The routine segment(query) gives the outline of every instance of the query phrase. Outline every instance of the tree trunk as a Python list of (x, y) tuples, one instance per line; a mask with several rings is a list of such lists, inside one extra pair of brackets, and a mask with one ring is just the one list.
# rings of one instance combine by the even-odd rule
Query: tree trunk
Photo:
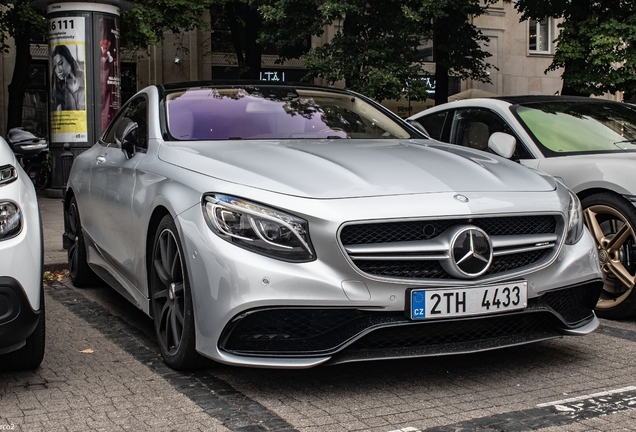
[(28, 28), (22, 33), (15, 36), (15, 45), (16, 53), (14, 69), (11, 83), (8, 86), (7, 131), (12, 128), (22, 126), (22, 116), (24, 95), (29, 82), (29, 68), (31, 60), (30, 49), (30, 32)]
[(439, 105), (448, 102), (448, 93), (449, 79), (448, 74), (449, 70), (446, 64), (449, 55), (443, 47), (448, 46), (442, 39), (443, 31), (441, 32), (434, 25), (433, 34), (433, 60), (435, 63), (435, 105)]
[(257, 11), (253, 9), (248, 5), (241, 2), (236, 1), (227, 4), (226, 11), (230, 26), (231, 34), (240, 72), (240, 79), (251, 79), (258, 80), (260, 75), (262, 48), (257, 42), (259, 36), (261, 24), (261, 18)]
[[(579, 89), (571, 82), (569, 71), (584, 71), (586, 67), (584, 59), (573, 59), (564, 61), (564, 69), (562, 75), (562, 79), (563, 83), (561, 93), (562, 95), (585, 96), (590, 96), (592, 92)], [(565, 18), (570, 20), (570, 24), (578, 28), (588, 19), (591, 12), (591, 0), (571, 0), (570, 12), (571, 12), (570, 16)], [(589, 43), (588, 39), (582, 41), (582, 43)], [(579, 34), (585, 34), (585, 32), (576, 31)]]
[(241, 39), (241, 25), (239, 21), (240, 17), (240, 2), (232, 2), (226, 4), (226, 13), (229, 23), (231, 33), (232, 41), (237, 59), (239, 70), (243, 70), (245, 66), (245, 61)]
[(256, 80), (260, 79), (260, 73), (262, 57), (262, 47), (257, 41), (260, 32), (261, 24), (261, 19), (259, 13), (254, 9), (246, 5), (245, 16), (246, 25), (245, 30), (245, 38), (246, 44), (245, 51), (246, 69), (244, 74), (242, 74), (242, 78)]

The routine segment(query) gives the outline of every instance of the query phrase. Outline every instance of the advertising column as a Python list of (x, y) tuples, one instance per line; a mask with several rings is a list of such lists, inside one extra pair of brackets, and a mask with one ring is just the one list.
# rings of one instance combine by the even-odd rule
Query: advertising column
[(120, 107), (119, 15), (121, 7), (130, 8), (132, 3), (120, 0), (106, 0), (102, 2), (67, 2), (56, 0), (37, 0), (31, 4), (37, 7), (46, 7), (49, 27), (49, 48), (50, 82), (49, 113), (50, 133), (49, 140), (51, 153), (52, 183), (49, 195), (61, 196), (66, 183), (72, 158), (95, 144)]

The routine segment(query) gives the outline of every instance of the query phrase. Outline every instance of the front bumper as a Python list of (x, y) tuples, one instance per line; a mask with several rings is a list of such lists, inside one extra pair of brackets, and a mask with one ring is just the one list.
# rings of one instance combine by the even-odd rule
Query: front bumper
[(15, 279), (8, 277), (0, 277), (0, 355), (15, 351), (23, 347), (27, 338), (35, 331), (40, 318), (40, 312), (31, 308), (31, 304), (25, 291), (21, 284)]
[[(558, 337), (573, 332), (583, 333), (592, 331), (597, 321), (593, 312), (601, 287), (601, 274), (592, 238), (587, 232), (576, 245), (563, 245), (557, 257), (549, 265), (510, 276), (527, 281), (529, 307), (521, 312), (439, 321), (412, 321), (405, 316), (408, 288), (445, 288), (477, 286), (507, 280), (506, 278), (471, 281), (440, 280), (428, 283), (416, 280), (387, 280), (361, 274), (348, 262), (332, 236), (344, 222), (330, 214), (312, 219), (303, 214), (314, 228), (312, 240), (319, 259), (310, 263), (293, 264), (255, 254), (222, 240), (210, 230), (203, 220), (199, 205), (179, 215), (178, 221), (193, 295), (197, 352), (220, 363), (257, 367), (286, 368), (305, 368), (328, 362), (340, 362), (369, 359), (433, 355), (484, 350)], [(562, 308), (543, 304), (540, 300), (562, 290), (588, 286), (592, 288), (584, 288), (586, 301), (577, 314), (570, 312), (581, 305)], [(386, 340), (404, 337), (398, 346), (362, 348), (350, 356), (366, 340), (370, 340), (387, 332)], [(453, 345), (454, 332), (461, 332), (463, 324), (467, 333), (481, 326), (492, 329), (494, 336), (475, 332)], [(448, 335), (448, 341), (435, 342), (414, 340), (430, 331)], [(522, 328), (499, 333), (501, 327), (513, 328), (519, 321)], [(363, 216), (355, 213), (351, 219), (358, 220)], [(400, 208), (394, 212), (403, 213), (407, 207)], [(402, 337), (401, 330), (413, 334)], [(524, 207), (521, 213), (526, 214), (530, 211)]]
[(602, 288), (602, 281), (598, 280), (547, 292), (540, 297), (529, 299), (528, 308), (522, 311), (502, 314), (456, 319), (425, 321), (413, 321), (405, 317), (404, 313), (367, 311), (348, 308), (261, 308), (242, 313), (229, 323), (220, 339), (220, 349), (234, 356), (289, 358), (331, 357), (329, 364), (366, 360), (417, 357), (474, 352), (528, 343), (560, 337), (564, 334), (577, 334), (576, 329), (594, 330), (597, 321), (593, 310)]

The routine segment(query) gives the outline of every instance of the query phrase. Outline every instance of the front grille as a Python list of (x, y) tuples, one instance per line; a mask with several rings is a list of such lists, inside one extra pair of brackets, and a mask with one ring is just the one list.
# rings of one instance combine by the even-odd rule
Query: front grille
[[(389, 278), (435, 279), (452, 279), (452, 276), (448, 274), (436, 260), (428, 260), (416, 261), (412, 260), (396, 261), (356, 260), (355, 263), (360, 270), (366, 273)], [(485, 275), (492, 275), (507, 271), (516, 269), (530, 265), (540, 260), (546, 256), (547, 250), (538, 250), (523, 253), (494, 257), (491, 265)]]
[(557, 228), (556, 218), (551, 215), (533, 216), (472, 218), (440, 220), (433, 220), (356, 224), (347, 225), (342, 230), (340, 236), (343, 245), (385, 243), (404, 241), (429, 240), (438, 236), (451, 226), (469, 224), (474, 225), (484, 230), (490, 235), (511, 235), (555, 233)]
[[(553, 215), (537, 215), (535, 216), (517, 216), (406, 221), (380, 222), (344, 225), (340, 233), (340, 241), (354, 266), (365, 274), (390, 279), (402, 279), (425, 280), (435, 279), (446, 280), (455, 279), (442, 267), (442, 261), (450, 259), (446, 231), (452, 233), (454, 227), (474, 226), (482, 229), (492, 239), (495, 254), (489, 269), (480, 277), (485, 278), (537, 267), (551, 260), (558, 249), (564, 224), (560, 222), (560, 217)], [(420, 248), (420, 252), (409, 249), (413, 244)], [(497, 244), (504, 246), (497, 249)]]
[(471, 351), (528, 342), (558, 336), (558, 328), (571, 328), (592, 318), (592, 311), (600, 289), (599, 281), (546, 293), (542, 297), (530, 299), (526, 310), (495, 315), (441, 320), (415, 321), (408, 319), (403, 312), (366, 311), (353, 309), (268, 308), (249, 311), (235, 318), (223, 332), (220, 349), (239, 355), (281, 357), (335, 355), (342, 361), (347, 358), (361, 358), (391, 356), (405, 356), (416, 352), (420, 355), (427, 355)]

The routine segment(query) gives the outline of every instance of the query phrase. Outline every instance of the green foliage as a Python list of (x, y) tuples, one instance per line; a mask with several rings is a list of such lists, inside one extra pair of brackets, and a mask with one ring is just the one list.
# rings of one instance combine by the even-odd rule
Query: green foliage
[(516, 6), (522, 14), (522, 19), (532, 18), (539, 19), (549, 16), (556, 18), (563, 18), (563, 22), (559, 24), (560, 34), (556, 39), (557, 47), (554, 59), (548, 70), (556, 70), (563, 69), (564, 88), (571, 88), (580, 94), (597, 95), (609, 92), (623, 91), (632, 94), (636, 93), (636, 15), (636, 7), (631, 0), (553, 0), (549, 1), (539, 0), (520, 0)]
[(132, 9), (124, 12), (121, 17), (122, 35), (121, 39), (123, 48), (133, 49), (161, 43), (164, 31), (170, 31), (176, 34), (182, 32), (191, 30), (196, 28), (209, 29), (207, 22), (202, 19), (213, 0), (201, 0), (197, 1), (187, 0), (136, 0)]
[(436, 47), (440, 48), (436, 62), (455, 76), (489, 82), (486, 68), (493, 67), (484, 60), (491, 55), (482, 49), (482, 44), (489, 40), (470, 23), (470, 18), (484, 13), (485, 7), (495, 0), (486, 0), (485, 4), (477, 0), (318, 0), (311, 2), (296, 0), (261, 0), (259, 8), (266, 25), (260, 40), (276, 45), (284, 57), (293, 57), (287, 49), (290, 44), (298, 42), (312, 35), (322, 35), (324, 26), (331, 23), (336, 24), (336, 33), (330, 41), (312, 49), (302, 57), (311, 75), (323, 78), (331, 84), (344, 80), (348, 88), (365, 94), (379, 100), (396, 99), (407, 96), (415, 100), (426, 99), (426, 86), (420, 78), (423, 74), (420, 49), (424, 39), (431, 39), (437, 27)]
[[(134, 2), (133, 9), (123, 12), (121, 17), (122, 31), (122, 46), (131, 49), (161, 43), (164, 31), (171, 31), (175, 33), (191, 30), (198, 27), (204, 29), (207, 24), (202, 18), (213, 0), (202, 0), (195, 2), (188, 0), (139, 0)], [(0, 0), (0, 51), (7, 52), (10, 46), (6, 43), (9, 37), (15, 37), (22, 34), (46, 34), (46, 24), (45, 11), (32, 8), (30, 0)]]
[(488, 52), (483, 50), (482, 46), (487, 46), (489, 39), (469, 21), (470, 17), (475, 17), (485, 13), (487, 6), (496, 2), (496, 0), (486, 0), (483, 7), (479, 1), (465, 0), (444, 0), (436, 3), (440, 8), (435, 19), (430, 23), (434, 30), (437, 54), (436, 65), (447, 68), (452, 75), (464, 79), (470, 78), (483, 82), (491, 82), (486, 69), (495, 67), (485, 60), (492, 55)]
[(46, 20), (43, 12), (32, 8), (29, 0), (24, 0), (8, 1), (2, 0), (0, 3), (0, 52), (8, 52), (10, 46), (6, 43), (9, 37), (14, 38), (20, 35), (29, 34), (44, 34), (46, 27)]

